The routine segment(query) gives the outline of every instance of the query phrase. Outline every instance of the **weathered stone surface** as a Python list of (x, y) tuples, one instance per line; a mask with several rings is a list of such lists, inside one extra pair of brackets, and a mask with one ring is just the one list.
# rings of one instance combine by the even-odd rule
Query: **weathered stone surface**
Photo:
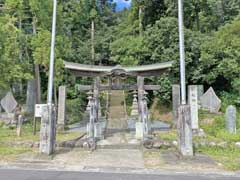
[(205, 130), (198, 128), (200, 129), (193, 129), (193, 135), (200, 137), (205, 137), (206, 135), (204, 131)]
[(19, 115), (18, 117), (17, 126), (17, 130), (16, 130), (18, 138), (20, 135), (21, 137), (21, 130), (23, 122), (23, 120), (24, 120), (22, 115)]
[(94, 137), (97, 138), (101, 138), (99, 139), (103, 138), (103, 134), (102, 123), (100, 122), (96, 122), (94, 125)]
[(99, 121), (102, 116), (102, 109), (101, 104), (99, 99), (98, 112), (98, 119)]
[(136, 122), (136, 138), (139, 139), (143, 139), (144, 133), (144, 127), (142, 126), (144, 126), (143, 123), (144, 122)]
[(8, 113), (12, 113), (15, 109), (17, 107), (17, 103), (12, 93), (10, 92), (8, 92), (5, 97), (1, 100), (1, 105), (5, 112)]
[(137, 79), (138, 93), (138, 100), (139, 114), (139, 121), (142, 121), (142, 114), (141, 109), (142, 105), (142, 101), (144, 94), (145, 90), (144, 89), (144, 77), (138, 76)]
[(196, 85), (192, 85), (188, 86), (188, 99), (190, 107), (191, 117), (191, 119), (192, 129), (195, 130), (199, 128), (198, 115), (198, 86)]
[(29, 113), (33, 113), (34, 111), (35, 106), (36, 102), (36, 84), (34, 78), (33, 80), (29, 80), (27, 84), (27, 92), (26, 107), (26, 112)]
[[(56, 112), (54, 106), (51, 106), (47, 105), (42, 107), (42, 116), (41, 120), (40, 139), (40, 144), (39, 149), (40, 153), (46, 154), (49, 155), (53, 153), (54, 153), (55, 149), (56, 135)], [(50, 108), (52, 108), (52, 114), (50, 114)], [(50, 121), (49, 115), (53, 116), (51, 118), (52, 120)]]
[(180, 104), (180, 85), (176, 85), (178, 84), (172, 86), (172, 104), (173, 118), (173, 122), (175, 126), (177, 125), (178, 115), (178, 108)]
[(204, 95), (204, 86), (202, 85), (197, 85), (197, 93), (198, 99), (200, 102), (200, 98)]
[(89, 123), (87, 125), (87, 137), (90, 138), (94, 139), (94, 133), (95, 127), (94, 129), (94, 124), (96, 121), (96, 119), (97, 115), (96, 110), (95, 100), (90, 94), (88, 98), (90, 107), (89, 116)]
[(59, 89), (58, 107), (58, 122), (57, 120), (58, 129), (63, 130), (64, 130), (66, 118), (66, 87), (64, 86), (60, 86)]
[(180, 105), (178, 109), (178, 124), (177, 129), (178, 127), (178, 133), (179, 149), (180, 153), (184, 156), (193, 156), (193, 147), (192, 132), (191, 123), (190, 110), (190, 106), (188, 105)]
[(142, 105), (141, 110), (142, 114), (141, 117), (142, 115), (142, 120), (144, 127), (144, 139), (147, 138), (151, 131), (151, 125), (149, 119), (149, 115), (147, 103), (147, 96), (146, 98), (147, 93), (144, 93), (144, 94), (141, 105)]
[(200, 98), (200, 100), (201, 104), (200, 102), (202, 108), (211, 112), (212, 113), (218, 113), (221, 107), (221, 101), (217, 96), (214, 91), (212, 87), (210, 87), (206, 93)]
[(226, 129), (229, 133), (233, 133), (236, 134), (236, 112), (237, 114), (236, 109), (234, 106), (230, 105), (229, 107), (228, 105), (225, 116)]
[(13, 113), (1, 113), (0, 116), (0, 120), (4, 122), (4, 124), (8, 125), (15, 124), (16, 123), (15, 118), (15, 114)]

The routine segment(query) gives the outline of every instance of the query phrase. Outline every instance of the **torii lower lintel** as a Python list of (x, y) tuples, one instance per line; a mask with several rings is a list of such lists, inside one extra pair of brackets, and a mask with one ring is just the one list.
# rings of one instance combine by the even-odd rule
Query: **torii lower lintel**
[[(101, 85), (100, 87), (99, 85), (99, 91), (117, 90), (127, 90), (131, 91), (138, 90), (138, 86), (136, 85), (124, 85), (116, 86), (118, 85), (105, 86)], [(95, 88), (91, 85), (78, 85), (77, 88), (79, 91), (93, 91), (94, 89)], [(160, 85), (144, 85), (144, 90), (150, 90), (155, 91), (160, 89)]]

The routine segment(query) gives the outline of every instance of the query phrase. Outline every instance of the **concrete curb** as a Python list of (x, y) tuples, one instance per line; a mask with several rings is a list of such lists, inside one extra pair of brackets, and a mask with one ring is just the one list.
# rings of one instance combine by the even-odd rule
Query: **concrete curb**
[(149, 175), (168, 175), (177, 176), (181, 175), (188, 176), (199, 176), (204, 177), (202, 176), (215, 177), (239, 177), (240, 179), (240, 172), (222, 171), (194, 171), (174, 170), (175, 169), (170, 170), (166, 170), (162, 169), (163, 170), (145, 169), (138, 169), (126, 167), (127, 168), (121, 167), (122, 168), (102, 167), (98, 167), (100, 168), (95, 167), (75, 166), (58, 165), (54, 164), (44, 163), (39, 164), (35, 163), (3, 163), (5, 164), (0, 164), (0, 169), (3, 170), (16, 170), (37, 171), (44, 171), (71, 172), (76, 172), (93, 173), (97, 173), (128, 174), (137, 174), (142, 175), (140, 174)]

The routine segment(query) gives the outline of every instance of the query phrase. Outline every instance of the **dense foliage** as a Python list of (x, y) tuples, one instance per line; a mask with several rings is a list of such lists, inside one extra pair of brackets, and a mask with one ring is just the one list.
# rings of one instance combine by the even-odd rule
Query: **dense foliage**
[[(114, 64), (133, 65), (148, 64), (169, 61), (174, 61), (174, 66), (169, 74), (157, 79), (163, 88), (159, 91), (159, 97), (165, 102), (169, 102), (171, 83), (179, 83), (179, 65), (177, 7), (177, 0), (132, 0), (132, 7), (116, 13), (116, 4), (111, 0), (58, 0), (58, 13), (56, 47), (56, 73), (55, 86), (64, 83), (73, 88), (75, 80), (62, 69), (62, 60), (90, 64)], [(206, 87), (213, 86), (221, 94), (225, 96), (239, 97), (240, 85), (240, 18), (239, 14), (240, 6), (239, 0), (184, 0), (186, 51), (187, 80), (189, 84), (203, 83)], [(1, 89), (9, 89), (13, 84), (20, 83), (26, 84), (27, 80), (33, 78), (39, 73), (42, 82), (46, 80), (48, 73), (51, 28), (52, 6), (52, 0), (0, 0), (0, 84)], [(46, 91), (46, 83), (42, 83), (42, 90)], [(71, 90), (69, 97), (77, 97)], [(36, 72), (36, 66), (40, 66), (40, 72)], [(90, 29), (93, 22), (96, 29)], [(91, 36), (91, 30), (94, 30), (94, 37)]]

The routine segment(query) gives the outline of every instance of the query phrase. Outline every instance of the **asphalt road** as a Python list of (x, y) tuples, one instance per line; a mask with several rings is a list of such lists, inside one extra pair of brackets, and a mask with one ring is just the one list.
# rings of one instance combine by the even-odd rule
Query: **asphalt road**
[(4, 169), (0, 170), (0, 180), (239, 180), (240, 178), (240, 177), (225, 176), (207, 175), (202, 176), (200, 175), (175, 174), (174, 175), (160, 174), (156, 175), (152, 174), (135, 174), (129, 173), (131, 174), (125, 173), (107, 173), (101, 172), (103, 173), (97, 172), (99, 173), (93, 172), (74, 172), (52, 171), (48, 171), (26, 170), (2, 170)]

